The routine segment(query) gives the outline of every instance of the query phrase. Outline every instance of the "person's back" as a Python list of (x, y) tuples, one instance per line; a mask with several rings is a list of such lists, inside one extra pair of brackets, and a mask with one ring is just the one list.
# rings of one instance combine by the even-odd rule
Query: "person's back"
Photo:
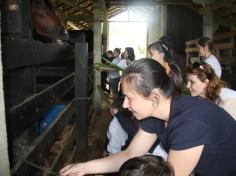
[(145, 155), (143, 156), (132, 158), (126, 161), (121, 167), (119, 171), (119, 176), (175, 176), (174, 171), (171, 165), (162, 159), (161, 157), (153, 155)]
[(170, 147), (167, 150), (170, 148), (174, 150), (181, 150), (200, 145), (204, 145), (204, 150), (198, 163), (195, 169), (198, 174), (202, 176), (214, 175), (221, 176), (225, 175), (230, 176), (236, 176), (236, 143), (235, 139), (236, 133), (236, 123), (228, 113), (213, 103), (197, 97), (178, 96), (172, 100), (171, 114), (166, 133), (168, 133), (168, 141), (166, 141), (165, 132), (161, 138), (166, 142), (165, 145)]
[(236, 120), (236, 91), (228, 88), (221, 88), (219, 95), (220, 99), (220, 101), (218, 105), (224, 109)]

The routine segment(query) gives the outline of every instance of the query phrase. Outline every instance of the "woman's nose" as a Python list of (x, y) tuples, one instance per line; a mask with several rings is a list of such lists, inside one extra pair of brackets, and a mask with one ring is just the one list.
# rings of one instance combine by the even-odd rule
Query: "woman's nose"
[(186, 88), (187, 86), (187, 89), (190, 89), (190, 81), (188, 81), (187, 84)]
[(125, 108), (129, 108), (129, 103), (127, 98), (125, 97), (122, 107)]

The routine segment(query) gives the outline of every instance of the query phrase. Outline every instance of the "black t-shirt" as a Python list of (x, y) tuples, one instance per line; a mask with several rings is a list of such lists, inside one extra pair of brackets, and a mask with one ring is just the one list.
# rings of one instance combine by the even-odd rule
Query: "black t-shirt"
[(194, 97), (176, 96), (171, 103), (170, 114), (167, 129), (161, 134), (156, 131), (156, 124), (160, 123), (154, 119), (146, 119), (142, 121), (141, 128), (145, 131), (151, 133), (155, 133), (159, 135), (162, 143), (166, 149), (183, 150), (201, 145), (205, 145), (199, 161), (195, 169), (196, 173), (201, 176), (236, 176), (236, 123), (232, 117), (223, 109), (212, 103), (202, 99)]
[[(126, 145), (122, 147), (122, 150), (126, 149), (132, 140), (133, 138), (136, 134), (139, 128), (139, 123), (136, 124), (136, 121), (131, 119), (132, 115), (132, 113), (130, 110), (129, 112), (125, 111), (125, 112), (120, 111), (115, 115), (117, 119), (122, 127), (126, 132), (128, 134), (128, 138), (125, 144)], [(164, 122), (160, 122), (162, 123), (158, 123), (158, 128), (157, 126), (158, 132), (158, 133), (162, 133), (160, 132), (164, 131)], [(156, 147), (160, 142), (159, 138), (158, 140), (155, 141), (155, 142), (151, 148), (151, 149), (147, 152), (152, 153)], [(156, 119), (159, 121), (161, 121), (162, 120)], [(152, 117), (151, 117), (149, 118), (154, 118)]]

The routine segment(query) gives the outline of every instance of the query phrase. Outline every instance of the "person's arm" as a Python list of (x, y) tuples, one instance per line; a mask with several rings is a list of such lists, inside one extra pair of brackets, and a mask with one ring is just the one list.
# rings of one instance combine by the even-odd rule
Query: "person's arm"
[(85, 163), (71, 164), (66, 166), (62, 169), (60, 171), (60, 175), (65, 176), (82, 176), (87, 174), (104, 173), (114, 172), (118, 171), (121, 165), (127, 160), (133, 157), (140, 156), (144, 155), (151, 147), (156, 140), (157, 138), (156, 134), (147, 133), (141, 129), (140, 128), (138, 132), (135, 136), (129, 146), (126, 150), (110, 156), (103, 158), (86, 162)]
[(198, 162), (202, 153), (204, 146), (205, 145), (201, 145), (196, 147), (195, 147), (184, 150), (170, 150), (169, 152), (168, 159), (167, 159), (172, 165), (174, 169), (175, 175), (176, 176), (188, 176), (191, 174)]

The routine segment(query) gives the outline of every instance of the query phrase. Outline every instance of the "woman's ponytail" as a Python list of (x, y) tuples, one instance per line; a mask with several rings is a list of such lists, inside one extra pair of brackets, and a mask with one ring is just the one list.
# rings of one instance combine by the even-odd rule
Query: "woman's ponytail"
[(174, 86), (174, 91), (175, 89), (174, 94), (176, 95), (180, 95), (182, 93), (183, 89), (183, 83), (182, 72), (179, 66), (173, 63), (169, 63), (169, 69), (170, 67), (169, 76), (171, 81)]

